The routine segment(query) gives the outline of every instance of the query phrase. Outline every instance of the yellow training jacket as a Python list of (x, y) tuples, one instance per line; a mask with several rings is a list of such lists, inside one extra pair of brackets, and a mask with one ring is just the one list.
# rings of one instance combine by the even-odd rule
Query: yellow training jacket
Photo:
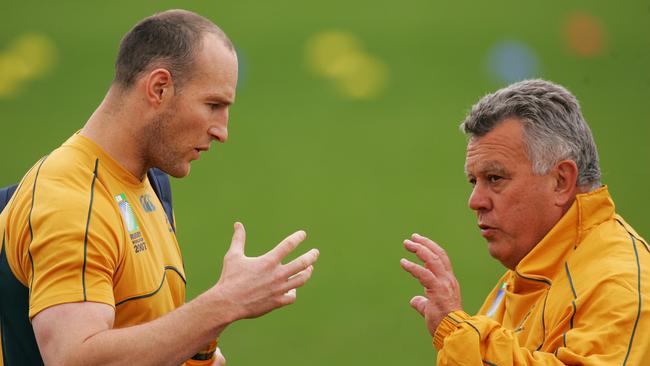
[(470, 316), (462, 311), (451, 312), (440, 324), (434, 337), (434, 345), (438, 350), (438, 365), (626, 365), (635, 366), (650, 365), (650, 246), (615, 212), (615, 208), (606, 186), (595, 191), (578, 195), (573, 205), (555, 226), (517, 266), (514, 271), (508, 271), (491, 292), (476, 316)]

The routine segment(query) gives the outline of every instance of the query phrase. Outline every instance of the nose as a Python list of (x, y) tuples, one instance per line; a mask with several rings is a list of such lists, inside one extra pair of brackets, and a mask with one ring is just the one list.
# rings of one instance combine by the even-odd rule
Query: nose
[(468, 204), (469, 208), (477, 212), (491, 210), (492, 206), (492, 202), (489, 196), (489, 193), (486, 188), (483, 187), (483, 185), (477, 183), (473, 188), (472, 192), (469, 197)]
[(227, 126), (214, 126), (210, 128), (209, 128), (208, 132), (212, 138), (217, 140), (222, 143), (226, 142), (228, 138), (228, 131)]
[(226, 143), (228, 136), (228, 125), (229, 115), (228, 106), (224, 106), (226, 107), (220, 108), (211, 127), (209, 128), (208, 132), (213, 139), (217, 140), (222, 143)]

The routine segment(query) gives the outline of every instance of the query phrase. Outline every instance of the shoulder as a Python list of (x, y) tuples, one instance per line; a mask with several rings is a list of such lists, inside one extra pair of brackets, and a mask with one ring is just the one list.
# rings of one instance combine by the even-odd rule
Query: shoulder
[(577, 287), (585, 286), (599, 292), (604, 285), (611, 291), (613, 286), (630, 293), (638, 293), (642, 282), (647, 284), (650, 279), (650, 249), (645, 242), (619, 215), (604, 222), (590, 230), (581, 241), (567, 262), (567, 269), (571, 274)]
[(26, 187), (31, 193), (33, 206), (40, 212), (44, 210), (61, 211), (88, 208), (89, 202), (102, 200), (108, 198), (107, 195), (102, 195), (101, 183), (97, 179), (98, 159), (89, 154), (80, 153), (71, 148), (62, 147), (43, 159), (34, 176), (32, 187)]
[(45, 181), (51, 179), (60, 183), (61, 186), (65, 186), (83, 189), (87, 186), (88, 177), (92, 177), (96, 174), (99, 160), (97, 156), (91, 152), (83, 150), (80, 146), (74, 145), (64, 144), (43, 159), (37, 169), (37, 176)]
[(38, 161), (23, 178), (7, 211), (7, 226), (19, 231), (29, 232), (30, 238), (38, 232), (42, 233), (46, 232), (55, 233), (64, 230), (85, 231), (89, 216), (101, 217), (101, 222), (113, 227), (121, 227), (121, 221), (119, 212), (109, 191), (98, 177), (98, 158), (91, 153), (72, 145), (65, 144)]
[(24, 282), (34, 260), (40, 255), (60, 259), (66, 243), (77, 248), (78, 244), (86, 241), (91, 245), (98, 245), (118, 248), (124, 242), (121, 217), (111, 195), (98, 180), (92, 156), (63, 146), (39, 160), (26, 174), (20, 183), (10, 203), (2, 213), (6, 255), (13, 268), (21, 274), (21, 278)]

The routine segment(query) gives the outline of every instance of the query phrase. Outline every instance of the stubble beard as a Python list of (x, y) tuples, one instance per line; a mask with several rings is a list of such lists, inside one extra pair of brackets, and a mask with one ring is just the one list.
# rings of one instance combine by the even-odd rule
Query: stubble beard
[(143, 152), (143, 158), (148, 168), (157, 168), (170, 175), (177, 178), (181, 178), (187, 176), (189, 172), (189, 166), (185, 168), (185, 162), (179, 158), (180, 154), (176, 154), (173, 149), (174, 147), (174, 136), (176, 131), (173, 131), (172, 125), (174, 110), (170, 112), (164, 112), (154, 118), (146, 126), (143, 134), (145, 148)]

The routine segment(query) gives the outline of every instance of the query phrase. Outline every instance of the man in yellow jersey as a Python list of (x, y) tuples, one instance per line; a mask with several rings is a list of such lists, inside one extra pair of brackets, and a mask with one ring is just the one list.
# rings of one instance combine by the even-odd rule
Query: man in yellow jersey
[[(229, 106), (234, 102), (237, 77), (237, 55), (228, 37), (212, 22), (192, 12), (176, 10), (157, 14), (141, 21), (122, 40), (116, 63), (116, 76), (105, 98), (81, 130), (39, 162), (26, 174), (10, 202), (0, 216), (2, 255), (0, 259), (0, 287), (3, 299), (3, 355), (6, 366), (48, 364), (85, 365), (116, 364), (143, 365), (180, 365), (190, 358), (236, 320), (256, 317), (296, 301), (296, 289), (309, 279), (319, 252), (314, 248), (285, 265), (281, 262), (307, 235), (298, 230), (261, 257), (247, 257), (244, 253), (245, 233), (243, 225), (235, 222), (233, 240), (225, 256), (220, 280), (210, 289), (185, 305), (185, 272), (175, 234), (145, 173), (154, 166), (173, 176), (182, 178), (190, 172), (190, 162), (209, 149), (211, 141), (226, 142)], [(213, 365), (221, 365), (226, 361), (218, 354)]]
[(474, 106), (460, 128), (469, 136), (465, 166), (467, 178), (473, 187), (468, 206), (476, 212), (481, 235), (487, 240), (489, 253), (508, 269), (489, 295), (477, 315), (471, 316), (462, 310), (460, 289), (447, 256), (442, 248), (428, 238), (415, 234), (404, 242), (405, 248), (424, 261), (423, 266), (402, 258), (401, 265), (423, 284), (425, 293), (412, 299), (410, 305), (423, 316), (438, 353), (437, 365), (650, 365), (650, 278), (650, 247), (616, 212), (607, 187), (601, 184), (597, 150), (590, 130), (581, 113), (577, 100), (563, 87), (541, 80), (530, 80), (516, 83), (484, 97)]

